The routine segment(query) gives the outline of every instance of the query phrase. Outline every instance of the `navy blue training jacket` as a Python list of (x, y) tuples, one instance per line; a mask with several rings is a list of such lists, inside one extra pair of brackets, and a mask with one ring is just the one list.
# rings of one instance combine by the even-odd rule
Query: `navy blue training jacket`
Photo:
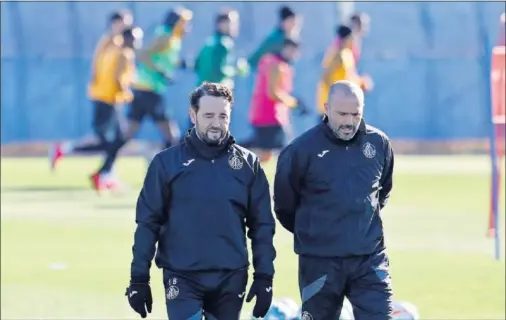
[(294, 249), (297, 254), (325, 257), (346, 257), (372, 254), (384, 249), (383, 227), (380, 212), (387, 202), (392, 186), (392, 177), (394, 162), (394, 155), (388, 138), (383, 132), (362, 122), (356, 135), (349, 141), (338, 140), (325, 121), (306, 132), (295, 140), (281, 152), (278, 161), (274, 187), (274, 208), (277, 218), (284, 228), (294, 233)]
[(158, 267), (179, 271), (237, 270), (249, 266), (245, 231), (252, 242), (253, 262), (255, 273), (271, 277), (274, 273), (273, 262), (276, 254), (273, 244), (273, 238), (275, 231), (275, 222), (272, 212), (268, 181), (257, 157), (246, 149), (236, 145), (232, 137), (218, 147), (209, 146), (200, 140), (192, 130), (181, 144), (165, 150), (156, 155), (149, 167), (137, 202), (136, 213), (137, 228), (135, 232), (131, 270), (132, 281), (148, 281), (151, 262), (155, 254), (155, 248), (158, 243), (155, 261)]

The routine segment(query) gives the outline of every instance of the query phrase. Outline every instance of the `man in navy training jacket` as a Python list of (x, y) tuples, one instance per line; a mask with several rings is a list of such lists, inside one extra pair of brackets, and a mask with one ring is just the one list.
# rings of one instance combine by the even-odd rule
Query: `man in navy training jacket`
[(299, 257), (299, 283), (302, 302), (302, 319), (333, 320), (340, 314), (344, 297), (348, 298), (353, 307), (355, 320), (388, 320), (392, 312), (392, 292), (389, 273), (389, 261), (386, 255), (382, 222), (380, 212), (384, 207), (391, 193), (394, 157), (390, 142), (383, 132), (365, 123), (363, 119), (364, 95), (359, 86), (348, 81), (338, 81), (331, 86), (325, 108), (326, 114), (322, 122), (299, 137), (283, 150), (278, 160), (274, 191), (275, 213), (282, 226), (294, 234), (294, 249)]
[(201, 319), (238, 320), (245, 296), (248, 276), (248, 257), (246, 234), (251, 239), (254, 270), (252, 285), (246, 298), (247, 303), (257, 296), (252, 316), (264, 317), (272, 302), (275, 250), (273, 244), (275, 221), (272, 213), (268, 181), (257, 157), (250, 151), (237, 145), (229, 131), (230, 118), (233, 101), (232, 92), (224, 85), (205, 82), (191, 93), (189, 113), (194, 126), (187, 134), (183, 142), (157, 154), (151, 162), (137, 202), (136, 215), (137, 228), (135, 232), (130, 284), (126, 293), (131, 307), (144, 318), (152, 308), (152, 297), (149, 283), (151, 262), (156, 253), (155, 263), (163, 272), (168, 318), (179, 320)]

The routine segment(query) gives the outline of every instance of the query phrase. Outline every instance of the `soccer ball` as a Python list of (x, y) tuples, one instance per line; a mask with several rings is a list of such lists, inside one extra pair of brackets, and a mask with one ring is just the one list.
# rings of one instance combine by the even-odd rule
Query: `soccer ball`
[[(419, 320), (420, 318), (417, 308), (412, 303), (406, 302), (397, 302), (393, 301), (393, 313), (392, 320)], [(343, 307), (341, 313), (338, 318), (340, 320), (354, 320), (353, 309), (351, 304), (348, 299), (344, 299)]]
[(263, 319), (266, 320), (300, 320), (300, 309), (296, 302), (290, 298), (286, 297), (284, 298), (278, 298), (274, 299), (268, 312)]
[(415, 305), (412, 304), (408, 302), (393, 302), (393, 320), (419, 320), (420, 318), (418, 311)]
[[(289, 298), (279, 298), (274, 299), (268, 312), (263, 319), (266, 320), (305, 320), (307, 317), (303, 319), (301, 312), (301, 309), (293, 299)], [(399, 302), (393, 301), (393, 313), (392, 320), (421, 320), (416, 306), (411, 303), (403, 301)], [(344, 299), (343, 306), (340, 314), (336, 314), (336, 320), (354, 320), (353, 307), (348, 299)], [(251, 317), (253, 320), (257, 318)]]

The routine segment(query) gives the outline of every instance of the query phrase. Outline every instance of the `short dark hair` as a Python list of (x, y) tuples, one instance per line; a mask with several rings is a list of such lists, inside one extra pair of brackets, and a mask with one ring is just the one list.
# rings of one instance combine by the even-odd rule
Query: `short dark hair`
[(370, 19), (368, 15), (366, 13), (356, 12), (358, 13), (354, 13), (350, 18), (350, 21), (357, 24), (357, 25), (361, 26), (365, 23), (368, 23)]
[(109, 19), (109, 23), (113, 23), (117, 21), (123, 21), (127, 15), (131, 15), (131, 13), (129, 10), (125, 9), (122, 9), (112, 13)]
[(279, 19), (280, 21), (284, 21), (289, 18), (295, 17), (295, 13), (290, 7), (286, 6), (282, 6), (279, 10), (278, 15), (279, 13)]
[(352, 32), (351, 28), (347, 26), (341, 25), (336, 28), (336, 33), (339, 39), (345, 39), (351, 36)]
[(216, 19), (216, 24), (223, 23), (221, 22), (231, 21), (233, 17), (233, 15), (238, 15), (238, 13), (237, 11), (232, 9), (233, 8), (224, 8), (217, 14)]
[(122, 33), (122, 37), (127, 41), (133, 41), (135, 40), (143, 37), (143, 31), (141, 28), (133, 26), (129, 26), (125, 28)]
[(180, 20), (184, 18), (185, 14), (186, 14), (191, 11), (182, 6), (176, 6), (167, 12), (165, 17), (164, 20), (164, 25), (171, 28), (175, 27), (175, 26)]
[(219, 83), (204, 82), (192, 91), (190, 95), (190, 106), (197, 111), (199, 110), (199, 102), (201, 97), (205, 96), (222, 97), (232, 105), (234, 102), (232, 91), (228, 87), (224, 85)]

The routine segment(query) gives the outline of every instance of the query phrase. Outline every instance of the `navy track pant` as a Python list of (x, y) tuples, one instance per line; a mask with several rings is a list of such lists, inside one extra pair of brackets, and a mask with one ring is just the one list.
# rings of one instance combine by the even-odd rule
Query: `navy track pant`
[(167, 312), (169, 319), (180, 320), (200, 320), (204, 317), (208, 320), (237, 320), (239, 319), (246, 293), (246, 288), (248, 277), (247, 269), (231, 271), (182, 272), (176, 272), (164, 269), (163, 275), (165, 288)]
[(341, 311), (345, 296), (353, 306), (355, 320), (388, 320), (392, 312), (392, 296), (391, 279), (389, 273), (389, 261), (386, 253), (382, 252), (376, 254), (358, 257), (336, 258), (327, 258), (303, 256), (299, 256), (299, 284), (302, 303), (302, 320), (336, 320)]

